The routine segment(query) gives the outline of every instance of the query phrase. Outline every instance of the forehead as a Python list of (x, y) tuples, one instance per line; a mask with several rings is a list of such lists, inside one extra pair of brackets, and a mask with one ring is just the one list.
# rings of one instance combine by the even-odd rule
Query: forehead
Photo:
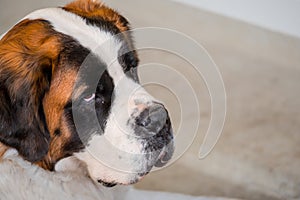
[(124, 45), (124, 41), (119, 39), (119, 37), (116, 37), (116, 30), (111, 30), (106, 28), (102, 28), (92, 23), (88, 20), (74, 13), (65, 10), (60, 8), (48, 8), (46, 9), (38, 10), (28, 15), (26, 18), (32, 20), (38, 19), (42, 19), (48, 21), (52, 26), (55, 31), (62, 33), (71, 37), (75, 40), (81, 45), (88, 50), (99, 59), (107, 66), (107, 70), (109, 74), (116, 83), (124, 76), (124, 70), (118, 61), (118, 57), (120, 56), (121, 47)]

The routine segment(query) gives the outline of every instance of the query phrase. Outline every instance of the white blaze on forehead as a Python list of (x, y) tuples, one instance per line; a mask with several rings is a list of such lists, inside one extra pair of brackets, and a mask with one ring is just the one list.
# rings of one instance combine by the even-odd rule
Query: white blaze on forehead
[(111, 65), (118, 57), (118, 53), (121, 46), (121, 42), (117, 40), (115, 36), (112, 35), (112, 33), (102, 30), (98, 26), (87, 25), (85, 20), (81, 17), (73, 13), (64, 10), (60, 8), (48, 8), (44, 9), (38, 10), (26, 16), (24, 19), (32, 19), (30, 20), (39, 19), (43, 19), (49, 21), (55, 30), (59, 32), (70, 36), (79, 42), (82, 46), (91, 50), (95, 54), (100, 57), (102, 61), (106, 63), (109, 68), (115, 68), (111, 70), (108, 69), (109, 73), (113, 79), (119, 80), (124, 73), (122, 68), (118, 62), (112, 65)]

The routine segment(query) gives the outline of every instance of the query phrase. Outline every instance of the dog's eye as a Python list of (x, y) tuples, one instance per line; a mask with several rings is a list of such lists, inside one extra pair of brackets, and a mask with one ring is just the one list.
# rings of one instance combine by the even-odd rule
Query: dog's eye
[(83, 98), (85, 100), (83, 101), (89, 102), (95, 99), (95, 93), (91, 93), (93, 94), (88, 95)]
[(101, 95), (105, 94), (106, 91), (105, 90), (104, 85), (100, 84), (101, 85), (98, 85), (96, 93)]

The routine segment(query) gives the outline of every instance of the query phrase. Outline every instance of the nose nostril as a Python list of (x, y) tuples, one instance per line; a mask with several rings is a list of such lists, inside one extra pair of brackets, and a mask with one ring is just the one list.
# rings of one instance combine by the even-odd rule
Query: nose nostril
[(148, 116), (147, 118), (141, 121), (139, 125), (145, 127), (149, 126), (151, 122), (151, 120)]

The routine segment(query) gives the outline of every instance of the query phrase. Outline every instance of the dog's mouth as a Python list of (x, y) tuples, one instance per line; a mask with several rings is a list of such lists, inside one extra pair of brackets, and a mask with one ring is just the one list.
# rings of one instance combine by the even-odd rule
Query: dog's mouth
[(118, 183), (114, 181), (110, 182), (106, 182), (106, 181), (100, 179), (96, 181), (106, 187), (113, 187), (119, 184), (123, 185), (127, 185), (134, 184), (141, 180), (150, 172), (154, 165), (156, 167), (161, 167), (165, 166), (172, 157), (174, 149), (172, 144), (169, 145), (169, 148), (166, 147), (162, 150), (157, 158), (157, 159), (153, 166), (153, 164), (148, 165), (147, 171), (143, 172), (137, 173), (136, 178), (132, 180), (128, 183), (124, 184), (125, 183)]
[[(149, 155), (151, 154), (151, 160), (147, 160), (145, 164), (143, 165), (147, 166), (145, 171), (136, 173), (135, 178), (133, 178), (130, 182), (124, 183), (120, 183), (116, 181), (107, 181), (99, 179), (99, 180), (96, 181), (106, 187), (113, 187), (117, 185), (127, 185), (134, 184), (138, 182), (144, 178), (147, 174), (149, 174), (153, 167), (161, 168), (162, 167), (166, 165), (171, 159), (174, 152), (174, 145), (173, 140), (170, 140), (168, 144), (161, 149), (159, 153), (157, 153), (157, 150), (155, 153), (149, 153)], [(157, 156), (152, 156), (154, 155), (159, 155)]]
[(98, 180), (98, 184), (99, 183), (106, 187), (113, 187), (117, 185), (117, 183), (111, 183), (100, 180)]
[[(170, 154), (165, 152), (161, 152), (161, 156), (158, 159), (154, 166), (157, 167), (161, 167), (165, 166), (168, 161), (170, 160), (171, 156)], [(150, 173), (150, 169), (149, 171), (137, 174), (137, 178), (133, 180), (127, 184), (124, 185), (127, 185), (134, 184), (143, 179), (146, 175)], [(107, 182), (102, 180), (98, 180), (96, 181), (105, 187), (113, 187), (121, 183), (111, 182)], [(123, 185), (125, 184), (120, 184)]]

